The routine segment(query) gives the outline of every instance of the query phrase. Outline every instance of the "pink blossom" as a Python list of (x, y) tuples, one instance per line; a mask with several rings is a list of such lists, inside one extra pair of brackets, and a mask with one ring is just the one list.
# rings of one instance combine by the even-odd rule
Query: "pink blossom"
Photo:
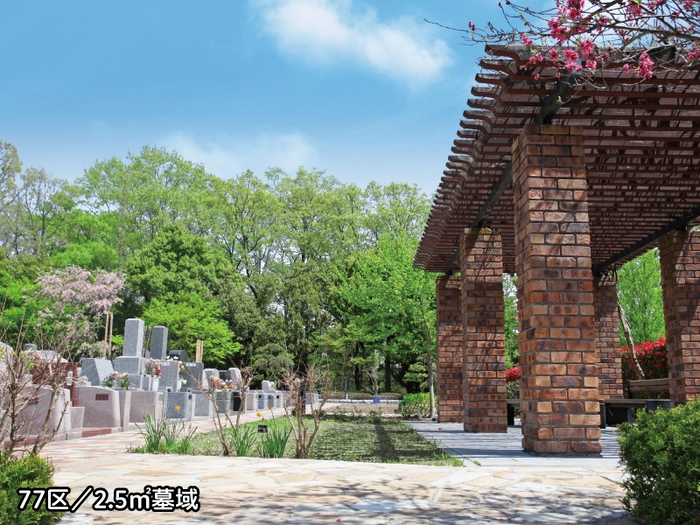
[(579, 50), (582, 56), (589, 59), (593, 58), (595, 54), (593, 42), (588, 39), (583, 39), (579, 44)]
[(649, 79), (653, 77), (653, 68), (655, 64), (649, 57), (646, 51), (640, 55), (638, 66), (636, 73), (637, 76), (642, 78)]
[(594, 72), (596, 70), (597, 66), (598, 65), (596, 60), (588, 60), (586, 63), (586, 68), (587, 68)]
[(521, 33), (520, 35), (522, 43), (525, 45), (529, 47), (533, 45), (533, 41), (524, 33)]

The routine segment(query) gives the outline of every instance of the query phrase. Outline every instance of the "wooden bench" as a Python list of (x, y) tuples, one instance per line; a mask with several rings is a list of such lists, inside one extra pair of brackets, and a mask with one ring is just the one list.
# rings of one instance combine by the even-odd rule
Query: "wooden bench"
[(669, 378), (664, 378), (660, 379), (636, 380), (629, 381), (629, 394), (640, 393), (650, 393), (665, 392), (669, 391), (669, 384), (670, 386)]

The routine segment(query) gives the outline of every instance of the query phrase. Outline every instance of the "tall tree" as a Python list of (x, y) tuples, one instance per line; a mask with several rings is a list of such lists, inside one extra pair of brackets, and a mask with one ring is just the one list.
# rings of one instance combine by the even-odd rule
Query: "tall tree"
[[(665, 328), (659, 255), (657, 249), (653, 249), (625, 264), (618, 272), (618, 282), (617, 286), (619, 302), (626, 314), (635, 344), (640, 344), (646, 341), (654, 341), (665, 335)], [(624, 332), (621, 326), (620, 332), (622, 346), (627, 344), (623, 337)]]

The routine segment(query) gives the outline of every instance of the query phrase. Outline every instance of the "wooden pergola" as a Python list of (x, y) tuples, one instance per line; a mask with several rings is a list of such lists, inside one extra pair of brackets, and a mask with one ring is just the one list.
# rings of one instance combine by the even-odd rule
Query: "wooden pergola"
[(415, 259), (415, 266), (445, 275), (438, 279), (439, 419), (464, 421), (467, 431), (505, 431), (505, 408), (503, 351), (502, 318), (502, 301), (494, 301), (503, 271), (518, 274), (519, 340), (523, 378), (521, 382), (524, 449), (543, 454), (594, 454), (598, 452), (594, 403), (622, 396), (614, 268), (657, 245), (661, 254), (672, 397), (677, 403), (696, 398), (700, 389), (700, 251), (690, 227), (700, 222), (700, 75), (698, 67), (679, 73), (662, 73), (642, 82), (620, 69), (606, 69), (598, 74), (598, 86), (576, 85), (574, 76), (555, 81), (555, 70), (542, 70), (542, 81), (534, 81), (529, 50), (523, 46), (489, 46), (465, 113)]

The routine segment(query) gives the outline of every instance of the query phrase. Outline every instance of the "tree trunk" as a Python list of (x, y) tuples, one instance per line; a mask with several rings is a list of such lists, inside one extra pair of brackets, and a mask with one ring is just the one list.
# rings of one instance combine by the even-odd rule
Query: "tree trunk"
[(644, 379), (646, 378), (643, 370), (637, 358), (636, 351), (635, 349), (630, 327), (627, 320), (624, 310), (622, 306), (618, 300), (618, 308), (619, 316), (623, 326), (623, 331), (628, 345), (631, 350), (631, 355), (636, 368), (641, 378)]
[(433, 364), (429, 349), (427, 357), (428, 372), (429, 390), (430, 409), (429, 416), (432, 419), (436, 417), (435, 401), (434, 384)]
[(392, 392), (392, 382), (390, 354), (386, 351), (385, 360), (385, 392)]

